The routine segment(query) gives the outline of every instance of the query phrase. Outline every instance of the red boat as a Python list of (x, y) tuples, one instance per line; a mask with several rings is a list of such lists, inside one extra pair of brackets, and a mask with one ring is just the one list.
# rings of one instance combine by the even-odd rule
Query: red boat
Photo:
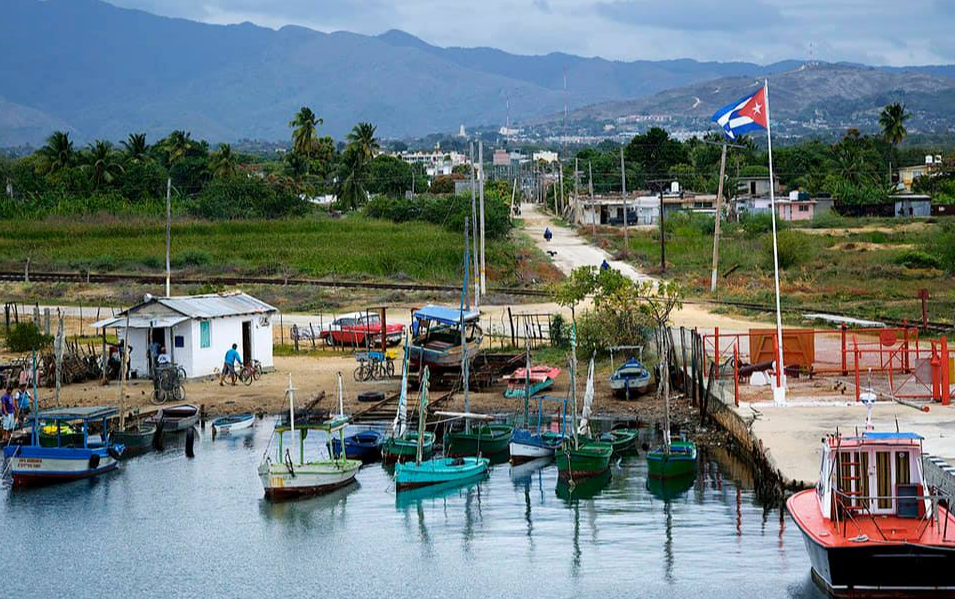
[(850, 437), (835, 434), (824, 439), (820, 477), (816, 488), (795, 494), (787, 502), (788, 511), (803, 535), (811, 563), (813, 579), (832, 597), (955, 597), (955, 520), (938, 496), (925, 488), (922, 465), (922, 437), (912, 433), (884, 433), (866, 432), (860, 436)]
[(526, 368), (519, 368), (505, 378), (507, 382), (507, 388), (504, 395), (509, 398), (525, 398), (525, 387), (529, 381), (530, 390), (529, 397), (552, 386), (561, 369), (557, 367), (542, 365), (531, 367), (529, 375)]

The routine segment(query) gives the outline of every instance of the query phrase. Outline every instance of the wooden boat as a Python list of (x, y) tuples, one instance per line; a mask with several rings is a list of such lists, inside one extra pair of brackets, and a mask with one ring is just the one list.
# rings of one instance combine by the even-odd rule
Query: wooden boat
[(572, 330), (571, 343), (572, 350), (571, 357), (571, 394), (573, 405), (573, 435), (567, 439), (556, 453), (556, 457), (559, 479), (576, 481), (603, 474), (608, 470), (613, 454), (613, 448), (611, 444), (592, 439), (589, 435), (589, 419), (595, 394), (594, 379), (594, 369), (595, 355), (591, 357), (587, 382), (580, 423), (576, 424), (576, 333)]
[(504, 393), (505, 397), (514, 399), (532, 396), (551, 387), (561, 370), (560, 368), (542, 365), (529, 368), (519, 368), (503, 379), (507, 382), (507, 388)]
[[(404, 345), (405, 349), (402, 370), (402, 379), (396, 416), (393, 422), (391, 435), (383, 442), (381, 449), (382, 460), (386, 464), (405, 462), (416, 457), (419, 438), (417, 431), (407, 429), (408, 384), (409, 368), (409, 338), (406, 334)], [(435, 437), (433, 432), (423, 431), (421, 441), (423, 458), (431, 458)]]
[(610, 385), (613, 391), (616, 395), (625, 397), (628, 399), (642, 395), (649, 391), (652, 386), (652, 377), (650, 372), (640, 361), (633, 357), (616, 369), (611, 376), (610, 381)]
[(599, 438), (600, 441), (610, 443), (612, 446), (614, 454), (621, 454), (632, 451), (636, 444), (638, 435), (638, 431), (631, 429), (617, 429), (601, 434)]
[(183, 431), (198, 424), (200, 417), (199, 408), (192, 404), (183, 404), (179, 405), (161, 408), (150, 420), (157, 424), (161, 423), (162, 431), (165, 433)]
[[(120, 459), (125, 449), (123, 445), (114, 443), (109, 434), (109, 420), (119, 412), (114, 408), (106, 407), (79, 407), (45, 410), (31, 417), (31, 433), (27, 444), (5, 446), (3, 452), (15, 487), (35, 486), (66, 482), (100, 475), (118, 468)], [(55, 442), (52, 446), (40, 445), (40, 427), (53, 426), (55, 431), (59, 431), (67, 425), (83, 434), (79, 444), (72, 435), (65, 445), (66, 438), (58, 432), (53, 438)], [(99, 438), (90, 437), (90, 429), (93, 422), (98, 423), (102, 433)]]
[[(515, 465), (542, 458), (552, 458), (560, 447), (566, 437), (565, 431), (566, 415), (566, 399), (547, 396), (539, 396), (537, 420), (535, 429), (531, 430), (524, 428), (515, 429), (509, 444), (510, 462)], [(561, 404), (561, 425), (560, 432), (554, 432), (541, 429), (543, 413), (542, 405), (545, 399), (556, 401)], [(527, 403), (525, 399), (525, 422), (528, 417)]]
[(125, 449), (124, 456), (129, 456), (135, 454), (140, 454), (151, 449), (154, 444), (157, 427), (155, 423), (147, 421), (142, 421), (126, 426), (125, 430), (118, 430), (111, 433), (110, 437), (112, 442), (124, 445)]
[(695, 472), (697, 463), (697, 449), (695, 443), (691, 441), (684, 440), (665, 443), (659, 447), (648, 452), (646, 456), (648, 467), (648, 475), (651, 477), (666, 478), (683, 476)]
[(364, 463), (376, 461), (382, 457), (383, 436), (380, 432), (372, 430), (365, 430), (345, 437), (343, 441), (335, 438), (332, 439), (332, 448), (334, 457), (340, 457), (342, 445), (345, 449), (345, 457), (360, 460)]
[[(268, 447), (258, 468), (258, 473), (267, 498), (274, 500), (280, 500), (324, 493), (351, 484), (354, 480), (362, 464), (361, 460), (353, 460), (343, 456), (336, 458), (332, 456), (331, 438), (337, 435), (342, 442), (344, 438), (344, 431), (349, 419), (342, 417), (336, 417), (319, 424), (307, 424), (296, 426), (294, 419), (294, 391), (290, 378), (287, 393), (290, 404), (290, 426), (276, 426)], [(311, 430), (325, 433), (328, 457), (324, 459), (306, 459), (306, 437)], [(298, 454), (297, 459), (291, 455), (297, 440)], [(291, 447), (285, 445), (286, 433)]]
[(881, 433), (866, 431), (860, 436), (831, 435), (824, 439), (819, 479), (815, 488), (797, 493), (787, 500), (787, 509), (803, 536), (811, 564), (813, 579), (832, 597), (955, 597), (955, 520), (941, 497), (930, 491), (923, 474), (922, 436), (909, 432)]
[(507, 424), (483, 422), (466, 426), (462, 429), (448, 432), (444, 439), (447, 446), (446, 453), (449, 457), (455, 457), (485, 455), (495, 455), (507, 452), (513, 433), (513, 427)]
[(249, 429), (254, 426), (255, 415), (248, 413), (220, 417), (213, 420), (212, 425), (216, 430), (218, 434), (225, 434)]
[[(425, 460), (422, 453), (424, 448), (420, 437), (415, 462), (408, 462), (395, 465), (395, 482), (397, 491), (419, 488), (434, 485), (442, 485), (454, 483), (463, 484), (486, 476), (489, 468), (490, 460), (482, 457), (441, 457)], [(425, 368), (421, 392), (418, 429), (422, 431), (425, 427), (424, 416), (426, 412), (429, 369)]]
[(434, 376), (461, 369), (463, 358), (470, 362), (480, 354), (483, 332), (479, 326), (480, 312), (476, 310), (466, 310), (429, 304), (413, 313), (414, 322), (413, 329), (415, 333), (409, 345), (409, 365), (412, 372), (422, 372), (425, 367), (429, 368)]

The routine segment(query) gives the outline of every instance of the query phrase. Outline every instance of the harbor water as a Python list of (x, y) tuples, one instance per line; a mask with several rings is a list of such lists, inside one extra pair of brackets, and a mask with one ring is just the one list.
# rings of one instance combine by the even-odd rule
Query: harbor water
[(595, 597), (819, 598), (800, 535), (779, 505), (766, 505), (757, 498), (749, 471), (731, 457), (715, 450), (701, 452), (699, 472), (691, 478), (662, 486), (648, 483), (642, 454), (617, 459), (609, 476), (570, 489), (559, 484), (554, 464), (495, 465), (486, 481), (453, 489), (395, 493), (390, 472), (378, 463), (362, 467), (357, 483), (322, 497), (282, 503), (266, 502), (255, 470), (268, 443), (273, 423), (267, 419), (248, 432), (197, 439), (195, 459), (185, 457), (181, 441), (169, 440), (165, 449), (125, 461), (121, 470), (96, 479), (34, 490), (0, 489), (0, 541), (4, 549), (3, 597), (104, 597), (387, 597), (391, 599), (441, 596), (471, 598)]

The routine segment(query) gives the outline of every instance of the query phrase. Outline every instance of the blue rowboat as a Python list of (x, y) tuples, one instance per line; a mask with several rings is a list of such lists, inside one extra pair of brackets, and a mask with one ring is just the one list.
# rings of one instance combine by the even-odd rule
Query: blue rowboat
[[(374, 461), (380, 458), (383, 441), (383, 436), (380, 432), (372, 430), (365, 430), (344, 438), (345, 458), (362, 460), (364, 462), (369, 462)], [(332, 442), (333, 453), (335, 457), (340, 457), (342, 444), (341, 440), (333, 437)]]
[(433, 485), (457, 483), (462, 484), (480, 479), (487, 475), (490, 462), (489, 458), (472, 457), (450, 458), (445, 457), (426, 460), (419, 463), (414, 462), (400, 463), (395, 465), (395, 476), (396, 490), (414, 489)]
[(239, 414), (237, 415), (225, 416), (217, 418), (212, 422), (212, 426), (216, 429), (217, 433), (222, 434), (239, 431), (239, 430), (248, 429), (253, 427), (255, 418), (254, 414)]
[(610, 384), (614, 393), (629, 399), (643, 394), (650, 390), (652, 383), (652, 377), (650, 371), (638, 360), (632, 357), (627, 362), (617, 368), (612, 375), (610, 379)]

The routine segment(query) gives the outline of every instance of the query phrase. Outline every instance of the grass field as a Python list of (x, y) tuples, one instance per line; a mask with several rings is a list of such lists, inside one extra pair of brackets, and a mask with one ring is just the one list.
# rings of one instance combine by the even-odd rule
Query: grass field
[[(888, 220), (839, 221), (836, 227), (820, 227), (819, 223), (802, 228), (788, 228), (780, 233), (781, 256), (791, 263), (781, 272), (782, 304), (856, 317), (920, 320), (921, 304), (916, 293), (923, 288), (930, 292), (929, 320), (952, 323), (955, 313), (955, 278), (938, 268), (914, 268), (899, 263), (905, 254), (922, 248), (941, 232), (941, 225), (927, 222), (904, 223)], [(748, 231), (738, 225), (725, 226), (721, 240), (717, 298), (770, 305), (774, 302), (771, 239), (764, 231)], [(712, 227), (688, 219), (672, 227), (667, 237), (667, 276), (681, 282), (692, 297), (709, 297), (713, 244)], [(660, 275), (660, 240), (658, 231), (631, 231), (630, 240), (631, 261), (646, 272)], [(598, 230), (598, 243), (614, 253), (623, 249), (622, 232), (606, 229)], [(592, 238), (588, 227), (580, 232)]]
[[(318, 216), (287, 220), (259, 220), (222, 222), (176, 221), (172, 228), (172, 261), (174, 269), (211, 274), (242, 274), (385, 279), (448, 283), (460, 281), (463, 237), (436, 225), (418, 222), (400, 224), (352, 215), (340, 219)], [(20, 270), (28, 257), (34, 270), (150, 271), (159, 273), (164, 269), (165, 225), (160, 219), (125, 220), (113, 217), (89, 217), (84, 222), (53, 219), (38, 221), (0, 221), (0, 266)], [(500, 284), (516, 284), (527, 278), (521, 269), (531, 269), (542, 259), (517, 235), (512, 239), (487, 242), (489, 274)]]

